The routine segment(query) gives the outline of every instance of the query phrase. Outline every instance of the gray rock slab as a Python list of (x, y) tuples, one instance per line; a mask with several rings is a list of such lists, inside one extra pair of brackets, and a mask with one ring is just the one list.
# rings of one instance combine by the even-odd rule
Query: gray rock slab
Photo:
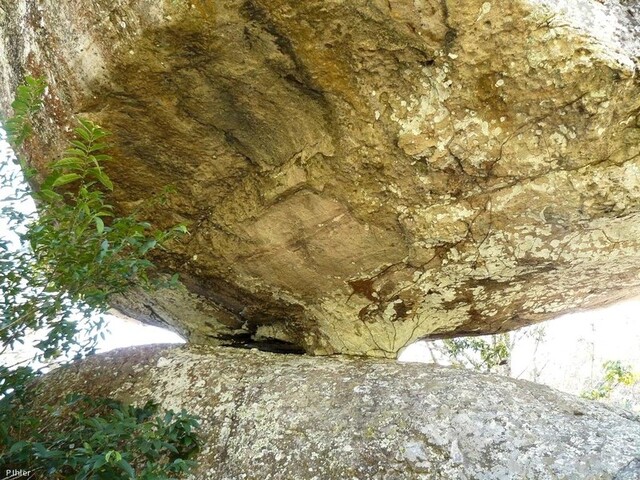
[(629, 413), (555, 391), (533, 383), (456, 369), (360, 358), (318, 358), (215, 347), (180, 347), (154, 346), (117, 350), (53, 372), (45, 379), (46, 389), (39, 402), (49, 401), (73, 389), (138, 402), (155, 399), (165, 408), (185, 409), (201, 417), (204, 442), (195, 479), (398, 480), (412, 479), (493, 480), (529, 479), (534, 480), (596, 480), (637, 478), (640, 449), (640, 420)]

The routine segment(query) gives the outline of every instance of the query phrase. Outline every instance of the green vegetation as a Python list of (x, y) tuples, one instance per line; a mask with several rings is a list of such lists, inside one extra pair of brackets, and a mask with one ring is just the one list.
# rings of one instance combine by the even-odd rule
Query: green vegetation
[[(186, 232), (184, 225), (160, 232), (140, 219), (140, 211), (127, 216), (118, 216), (106, 196), (114, 187), (103, 166), (111, 160), (105, 142), (108, 132), (90, 121), (80, 120), (74, 138), (61, 158), (51, 163), (48, 173), (39, 177), (21, 161), (24, 173), (31, 182), (39, 185), (37, 193), (25, 188), (3, 201), (2, 216), (8, 220), (17, 239), (0, 238), (0, 310), (0, 354), (11, 351), (29, 335), (38, 334), (36, 360), (45, 364), (59, 358), (81, 358), (92, 353), (104, 326), (104, 314), (111, 296), (126, 291), (133, 283), (148, 288), (176, 285), (177, 275), (164, 284), (152, 279), (153, 264), (146, 258), (149, 252)], [(83, 478), (112, 479), (129, 478), (160, 479), (186, 472), (194, 464), (186, 460), (197, 448), (197, 439), (193, 433), (198, 421), (184, 412), (159, 414), (155, 404), (137, 408), (111, 400), (76, 397), (61, 404), (46, 407), (56, 419), (45, 424), (28, 403), (29, 386), (40, 372), (20, 363), (0, 368), (0, 464), (46, 472), (46, 478)], [(39, 111), (46, 86), (42, 80), (29, 78), (19, 87), (13, 106), (15, 116), (3, 122), (10, 142), (17, 150), (33, 133), (32, 120)], [(34, 198), (38, 207), (37, 214), (26, 213), (17, 206), (27, 196)], [(11, 175), (2, 175), (2, 187), (14, 188), (15, 180)]]
[(637, 379), (629, 366), (623, 364), (619, 361), (606, 361), (603, 365), (604, 374), (602, 379), (594, 389), (582, 393), (581, 396), (588, 399), (597, 400), (605, 399), (610, 397), (612, 393), (618, 386), (623, 385), (630, 386), (636, 383)]
[(38, 79), (31, 77), (26, 77), (24, 84), (18, 86), (16, 97), (12, 104), (14, 116), (2, 122), (7, 133), (9, 143), (14, 146), (20, 146), (32, 133), (32, 116), (39, 111), (42, 105), (42, 99), (46, 88), (46, 84), (42, 79)]
[(490, 341), (480, 338), (475, 337), (457, 338), (443, 340), (443, 344), (446, 355), (450, 360), (454, 366), (470, 366), (477, 371), (492, 372), (499, 366), (507, 365), (510, 358), (509, 334), (499, 334), (491, 337)]
[[(158, 480), (171, 478), (187, 472), (193, 467), (194, 461), (184, 460), (197, 450), (198, 440), (193, 430), (199, 425), (195, 419), (184, 412), (177, 414), (170, 412), (160, 416), (157, 404), (148, 403), (142, 407), (128, 406), (112, 399), (93, 399), (85, 396), (69, 395), (64, 403), (44, 409), (48, 422), (39, 422), (37, 430), (32, 427), (33, 437), (27, 441), (15, 441), (5, 455), (5, 462), (14, 468), (42, 472), (42, 478), (105, 479), (125, 479)], [(33, 422), (33, 417), (24, 417), (23, 423)]]

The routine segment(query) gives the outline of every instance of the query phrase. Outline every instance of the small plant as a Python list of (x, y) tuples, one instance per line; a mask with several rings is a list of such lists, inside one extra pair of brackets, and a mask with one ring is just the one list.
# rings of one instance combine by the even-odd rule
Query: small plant
[[(124, 292), (133, 284), (155, 289), (159, 284), (148, 275), (154, 265), (147, 258), (148, 252), (187, 232), (183, 225), (166, 230), (156, 231), (136, 213), (120, 217), (106, 199), (114, 187), (103, 167), (111, 160), (105, 141), (109, 132), (89, 121), (80, 119), (74, 137), (61, 158), (51, 163), (49, 170), (40, 180), (38, 192), (23, 190), (7, 200), (8, 204), (2, 208), (3, 217), (8, 220), (15, 238), (8, 234), (0, 239), (0, 355), (10, 350), (35, 331), (40, 335), (35, 359), (46, 363), (58, 358), (79, 358), (93, 353), (104, 323), (103, 317), (112, 295)], [(65, 402), (37, 409), (30, 401), (34, 392), (34, 381), (40, 372), (28, 366), (0, 366), (0, 464), (36, 469), (48, 478), (101, 479), (141, 478), (150, 479), (174, 478), (188, 471), (194, 464), (188, 459), (197, 449), (197, 419), (185, 412), (160, 414), (155, 403), (138, 408), (110, 399), (94, 399), (84, 396), (74, 396)], [(9, 141), (17, 150), (33, 131), (32, 122), (41, 107), (46, 83), (28, 76), (13, 102), (14, 116), (4, 122)], [(25, 196), (34, 197), (38, 207), (37, 213), (27, 213), (14, 205)], [(2, 176), (1, 188), (14, 189), (14, 177)], [(36, 173), (20, 161), (24, 174), (31, 179)], [(176, 285), (175, 275), (162, 286)]]
[(194, 430), (198, 427), (198, 421), (184, 411), (177, 413), (170, 411), (160, 415), (157, 404), (149, 402), (142, 407), (136, 407), (111, 399), (96, 399), (79, 395), (70, 395), (59, 405), (44, 408), (47, 422), (27, 416), (14, 423), (13, 430), (18, 431), (23, 440), (15, 441), (8, 450), (0, 456), (0, 461), (17, 469), (30, 470), (43, 478), (58, 479), (123, 479), (158, 480), (172, 478), (187, 472), (195, 465), (191, 458), (198, 448), (198, 440)]
[(637, 379), (629, 366), (623, 364), (619, 361), (606, 361), (603, 365), (604, 374), (603, 377), (594, 389), (582, 393), (581, 396), (588, 399), (599, 400), (609, 398), (614, 389), (621, 385), (625, 385), (630, 386), (636, 383)]
[(11, 145), (21, 145), (32, 133), (32, 118), (35, 113), (39, 111), (42, 105), (42, 100), (46, 87), (44, 80), (27, 76), (23, 84), (18, 86), (15, 100), (11, 103), (14, 113), (12, 117), (4, 121), (4, 127), (8, 135), (8, 140)]

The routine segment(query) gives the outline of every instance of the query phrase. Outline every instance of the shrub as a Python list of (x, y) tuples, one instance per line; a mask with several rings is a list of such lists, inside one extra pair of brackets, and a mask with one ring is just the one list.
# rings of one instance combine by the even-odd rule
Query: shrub
[[(155, 230), (136, 213), (120, 217), (106, 199), (114, 187), (104, 167), (111, 160), (105, 141), (109, 133), (94, 122), (79, 120), (74, 137), (61, 158), (51, 163), (49, 170), (40, 180), (38, 191), (19, 190), (2, 209), (18, 239), (0, 238), (0, 308), (3, 312), (0, 325), (0, 354), (10, 351), (30, 333), (40, 333), (35, 359), (46, 364), (57, 358), (79, 358), (93, 353), (104, 326), (104, 316), (112, 295), (124, 292), (134, 284), (148, 288), (177, 284), (177, 275), (164, 284), (150, 279), (153, 263), (147, 258), (150, 251), (187, 232), (182, 224), (168, 230)], [(160, 413), (157, 405), (149, 403), (140, 408), (112, 400), (73, 395), (64, 402), (37, 409), (28, 401), (34, 387), (29, 386), (41, 371), (21, 364), (0, 367), (0, 463), (46, 473), (46, 478), (161, 479), (186, 473), (195, 464), (187, 459), (199, 448), (196, 435), (197, 419), (183, 411)], [(33, 132), (32, 122), (41, 107), (46, 85), (44, 81), (27, 77), (13, 102), (14, 116), (4, 122), (10, 144), (17, 150)], [(37, 214), (25, 212), (15, 203), (30, 195), (37, 203)], [(26, 177), (35, 183), (35, 172), (19, 160)], [(9, 175), (3, 177), (2, 187), (13, 188), (15, 179)]]

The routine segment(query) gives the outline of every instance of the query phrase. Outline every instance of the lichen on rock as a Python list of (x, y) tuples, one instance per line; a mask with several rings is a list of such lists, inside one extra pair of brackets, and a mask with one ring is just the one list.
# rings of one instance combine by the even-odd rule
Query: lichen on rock
[(560, 393), (533, 383), (457, 369), (372, 359), (319, 358), (226, 348), (153, 346), (130, 348), (99, 355), (67, 368), (58, 369), (43, 379), (47, 387), (36, 400), (40, 405), (55, 400), (70, 391), (113, 396), (122, 400), (143, 403), (152, 398), (168, 409), (186, 409), (202, 418), (203, 447), (198, 457), (200, 466), (193, 479), (286, 479), (315, 480), (337, 479), (390, 480), (481, 479), (485, 480), (520, 479), (550, 480), (555, 479), (605, 480), (637, 478), (640, 443), (640, 419), (625, 412)]
[(113, 200), (123, 212), (169, 184), (177, 190), (168, 207), (154, 214), (160, 225), (187, 223), (192, 235), (156, 259), (166, 273), (180, 272), (184, 287), (178, 294), (133, 292), (115, 305), (133, 316), (173, 326), (194, 343), (243, 343), (278, 342), (316, 354), (338, 353), (392, 357), (405, 345), (421, 337), (501, 332), (574, 310), (599, 306), (639, 293), (640, 159), (637, 3), (614, 0), (414, 1), (232, 0), (228, 2), (148, 0), (0, 0), (0, 109), (7, 113), (14, 89), (25, 71), (50, 82), (37, 140), (29, 144), (30, 161), (39, 168), (60, 150), (73, 115), (89, 117), (113, 131), (115, 161), (108, 172), (118, 186)]

